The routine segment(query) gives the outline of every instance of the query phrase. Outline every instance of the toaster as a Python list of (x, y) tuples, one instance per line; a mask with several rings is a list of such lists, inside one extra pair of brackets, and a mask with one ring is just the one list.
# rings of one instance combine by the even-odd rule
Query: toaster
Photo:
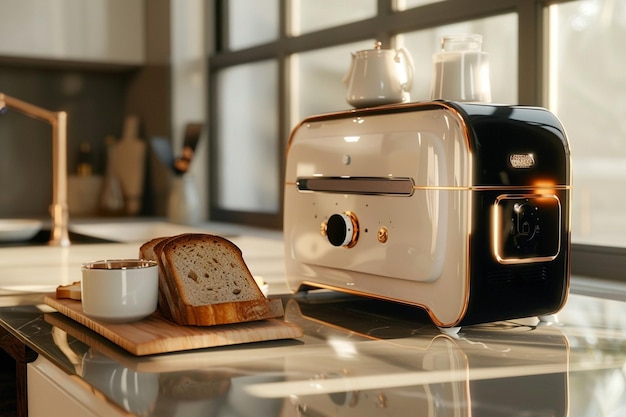
[(554, 314), (566, 303), (569, 286), (571, 162), (568, 140), (560, 121), (546, 108), (434, 101), (392, 105), (324, 114), (306, 118), (292, 130), (287, 148), (284, 190), (284, 226), (286, 279), (292, 292), (321, 288), (418, 306), (425, 310), (433, 323), (442, 329), (495, 321)]

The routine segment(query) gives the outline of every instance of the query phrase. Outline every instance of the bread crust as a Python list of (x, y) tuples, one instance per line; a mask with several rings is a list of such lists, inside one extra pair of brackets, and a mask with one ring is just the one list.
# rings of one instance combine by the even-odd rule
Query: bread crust
[(160, 259), (160, 249), (163, 245), (170, 237), (158, 237), (144, 243), (140, 248), (139, 255), (141, 259), (157, 261), (159, 273), (159, 285), (157, 310), (165, 317), (169, 319), (173, 319), (171, 308), (174, 302), (167, 281), (167, 273)]

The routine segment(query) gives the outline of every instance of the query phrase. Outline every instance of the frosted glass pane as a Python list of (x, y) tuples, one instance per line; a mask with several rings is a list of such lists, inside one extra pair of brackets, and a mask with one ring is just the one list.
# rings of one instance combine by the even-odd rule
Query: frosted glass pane
[(573, 242), (626, 247), (626, 218), (623, 213), (626, 202), (626, 142), (626, 50), (623, 43), (626, 38), (626, 2), (606, 0), (589, 1), (575, 1), (550, 7), (549, 52), (549, 108), (558, 115), (568, 133), (573, 161), (574, 190), (572, 196), (572, 236)]
[(351, 53), (359, 50), (372, 49), (374, 45), (374, 40), (321, 49), (293, 56), (294, 72), (298, 76), (294, 80), (292, 86), (292, 102), (297, 104), (293, 113), (295, 119), (292, 124), (299, 122), (303, 118), (311, 115), (352, 108), (346, 101), (347, 87), (343, 80), (350, 68), (351, 62)]
[(278, 125), (278, 63), (274, 61), (263, 62), (233, 67), (220, 72), (217, 77), (218, 117), (217, 147), (218, 179), (218, 206), (224, 209), (233, 210), (275, 213), (279, 212), (279, 175), (278, 144), (279, 140)]
[(411, 91), (411, 101), (422, 101), (430, 98), (430, 89), (433, 72), (432, 55), (440, 50), (440, 41), (443, 36), (455, 34), (479, 34), (483, 36), (483, 50), (488, 53), (492, 95), (492, 102), (496, 103), (517, 104), (518, 97), (517, 90), (518, 76), (517, 72), (518, 63), (517, 14), (506, 14), (497, 16), (407, 33), (399, 38), (398, 44), (402, 44), (409, 50), (413, 57), (415, 65), (415, 73), (413, 87)]
[(273, 41), (279, 38), (279, 0), (228, 0), (229, 16), (229, 48), (232, 50), (237, 50)]
[(292, 0), (291, 27), (291, 34), (295, 36), (304, 33), (312, 32), (374, 17), (377, 12), (377, 4), (376, 0)]
[(425, 5), (440, 2), (445, 0), (396, 0), (396, 10), (405, 10)]

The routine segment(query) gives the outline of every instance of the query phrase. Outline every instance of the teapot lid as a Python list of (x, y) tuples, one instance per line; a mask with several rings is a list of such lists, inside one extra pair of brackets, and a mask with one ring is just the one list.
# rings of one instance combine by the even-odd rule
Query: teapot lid
[(373, 49), (369, 49), (361, 50), (356, 52), (357, 55), (366, 55), (366, 57), (368, 53), (377, 53), (385, 51), (382, 47), (382, 42), (378, 41), (374, 41), (374, 47)]

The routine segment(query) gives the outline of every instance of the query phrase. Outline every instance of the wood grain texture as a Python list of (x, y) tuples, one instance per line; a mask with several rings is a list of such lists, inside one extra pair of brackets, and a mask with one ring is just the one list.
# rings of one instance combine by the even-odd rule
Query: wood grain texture
[[(69, 299), (56, 299), (54, 295), (44, 296), (44, 302), (66, 316), (96, 332), (127, 351), (137, 356), (179, 351), (202, 348), (223, 346), (262, 341), (303, 337), (303, 333), (301, 327), (293, 323), (286, 322), (281, 319), (269, 319), (250, 322), (201, 327), (197, 326), (182, 326), (163, 318), (158, 312), (147, 318), (136, 322), (121, 324), (104, 322), (92, 319), (84, 315), (81, 302)], [(270, 304), (276, 308), (276, 303), (281, 303), (280, 299), (271, 299)], [(282, 310), (282, 304), (278, 307)]]

